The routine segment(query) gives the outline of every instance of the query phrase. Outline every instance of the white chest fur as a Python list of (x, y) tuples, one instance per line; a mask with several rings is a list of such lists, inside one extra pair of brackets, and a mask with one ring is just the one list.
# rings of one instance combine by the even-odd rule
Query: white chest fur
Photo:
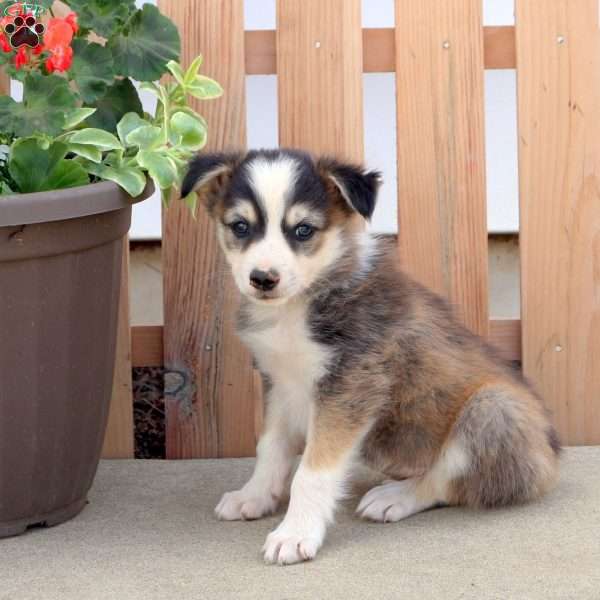
[(252, 305), (249, 309), (249, 324), (239, 334), (251, 350), (261, 371), (269, 377), (273, 387), (273, 401), (284, 405), (301, 431), (306, 429), (308, 414), (318, 381), (327, 373), (330, 356), (329, 349), (313, 340), (307, 323), (305, 303), (290, 302), (280, 307), (266, 307)]

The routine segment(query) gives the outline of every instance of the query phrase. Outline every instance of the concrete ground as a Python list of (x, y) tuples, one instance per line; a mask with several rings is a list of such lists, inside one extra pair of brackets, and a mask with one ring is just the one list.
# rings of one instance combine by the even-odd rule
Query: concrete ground
[(225, 523), (216, 521), (211, 511), (223, 492), (242, 486), (252, 470), (252, 459), (173, 462), (107, 461), (102, 463), (86, 509), (77, 519), (52, 529), (32, 530), (22, 537), (0, 540), (0, 600), (54, 600), (123, 599), (127, 600), (298, 599), (405, 599), (600, 600), (600, 447), (565, 450), (560, 486), (540, 503), (484, 513), (452, 508), (432, 510), (395, 524), (366, 523), (354, 518), (349, 507), (343, 511), (314, 562), (288, 567), (264, 566), (258, 553), (268, 531), (273, 528), (281, 516), (253, 522)]

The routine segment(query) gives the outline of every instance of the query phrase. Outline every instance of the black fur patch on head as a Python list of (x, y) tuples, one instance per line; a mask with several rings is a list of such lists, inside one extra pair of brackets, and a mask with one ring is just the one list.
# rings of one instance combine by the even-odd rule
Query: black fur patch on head
[(324, 209), (329, 200), (327, 193), (331, 183), (343, 199), (347, 207), (357, 212), (366, 219), (370, 219), (375, 208), (377, 192), (382, 180), (381, 174), (376, 171), (368, 171), (359, 166), (341, 162), (332, 158), (322, 158), (315, 161), (311, 155), (303, 151), (292, 149), (280, 149), (266, 150), (252, 150), (244, 155), (240, 153), (219, 153), (199, 154), (192, 160), (182, 185), (181, 196), (185, 197), (195, 189), (199, 190), (214, 178), (224, 173), (237, 173), (241, 176), (236, 178), (236, 184), (244, 189), (232, 190), (231, 197), (243, 193), (245, 197), (251, 198), (248, 181), (243, 175), (243, 166), (258, 158), (269, 161), (275, 162), (284, 157), (292, 158), (298, 164), (298, 178), (292, 191), (292, 203), (307, 202), (316, 209)]
[(367, 171), (360, 166), (342, 163), (330, 158), (323, 158), (318, 161), (317, 168), (324, 176), (331, 179), (348, 205), (366, 219), (370, 219), (375, 209), (378, 189), (382, 182), (382, 175), (377, 171)]
[(211, 174), (215, 174), (229, 170), (232, 171), (239, 162), (240, 158), (240, 154), (234, 153), (213, 153), (209, 154), (199, 154), (190, 161), (189, 167), (181, 187), (181, 196), (184, 198), (200, 185), (208, 183), (211, 179)]
[[(263, 209), (261, 204), (257, 198), (254, 190), (247, 178), (244, 166), (248, 161), (246, 157), (233, 173), (227, 189), (224, 191), (223, 200), (223, 213), (235, 208), (236, 204), (243, 200), (251, 204), (253, 208), (256, 218), (255, 222), (249, 223), (249, 233), (245, 238), (237, 239), (230, 237), (232, 243), (228, 244), (229, 247), (238, 246), (241, 250), (245, 250), (253, 243), (264, 237), (266, 230), (268, 218)], [(223, 225), (230, 227), (233, 224), (222, 221)]]

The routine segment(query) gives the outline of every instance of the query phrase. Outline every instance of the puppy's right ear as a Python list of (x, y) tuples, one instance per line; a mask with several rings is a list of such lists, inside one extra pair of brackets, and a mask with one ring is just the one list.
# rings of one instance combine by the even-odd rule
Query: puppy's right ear
[(221, 196), (235, 169), (241, 162), (242, 155), (238, 153), (233, 154), (218, 153), (220, 154), (199, 154), (191, 160), (188, 170), (181, 187), (181, 194), (183, 199), (194, 191), (198, 193), (199, 198), (210, 211)]

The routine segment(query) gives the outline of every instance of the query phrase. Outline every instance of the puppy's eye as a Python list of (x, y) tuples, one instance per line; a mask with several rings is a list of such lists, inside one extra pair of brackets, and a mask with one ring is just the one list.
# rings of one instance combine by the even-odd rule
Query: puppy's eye
[(246, 237), (249, 233), (249, 226), (247, 222), (241, 220), (235, 222), (230, 226), (233, 232), (238, 238), (242, 238)]
[(305, 241), (311, 238), (315, 234), (315, 229), (311, 225), (307, 224), (301, 224), (296, 227), (295, 231), (295, 235), (297, 239), (301, 241)]

